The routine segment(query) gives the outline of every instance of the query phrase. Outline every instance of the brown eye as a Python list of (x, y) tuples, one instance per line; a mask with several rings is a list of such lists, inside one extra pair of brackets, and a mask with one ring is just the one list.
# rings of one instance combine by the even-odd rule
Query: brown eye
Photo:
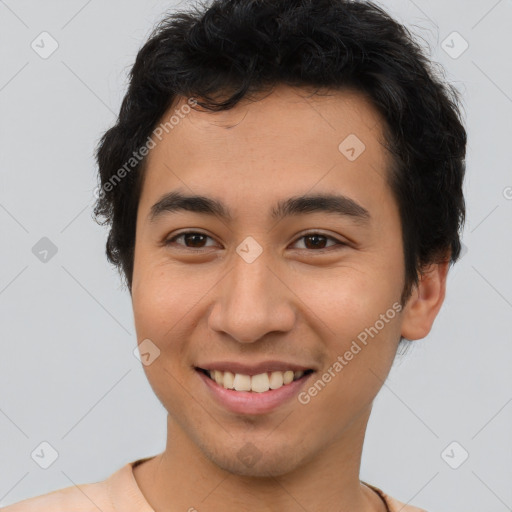
[(312, 234), (314, 235), (308, 235), (303, 238), (306, 242), (305, 244), (307, 248), (315, 248), (313, 249), (319, 248), (324, 249), (327, 242), (327, 237), (320, 235)]
[(166, 241), (164, 245), (170, 245), (176, 241), (176, 240), (183, 239), (184, 243), (178, 243), (178, 245), (183, 245), (187, 248), (201, 248), (206, 247), (204, 244), (208, 238), (212, 238), (200, 232), (184, 232)]
[(334, 238), (320, 233), (308, 233), (299, 238), (298, 240), (304, 240), (304, 249), (315, 250), (320, 250), (328, 248), (326, 245), (329, 240), (335, 242), (333, 246), (340, 245), (347, 245)]
[[(300, 247), (298, 248), (308, 250), (309, 252), (327, 250), (331, 247), (340, 246), (345, 246), (346, 244), (332, 237), (319, 233), (309, 233), (300, 237), (295, 243), (304, 240), (304, 247)], [(206, 234), (199, 232), (192, 232), (190, 231), (181, 233), (165, 241), (166, 246), (175, 245), (173, 244), (190, 249), (200, 249), (208, 247), (212, 245), (206, 245), (207, 239), (214, 240)], [(335, 242), (329, 246), (328, 245), (329, 241)], [(177, 241), (181, 239), (181, 243)]]

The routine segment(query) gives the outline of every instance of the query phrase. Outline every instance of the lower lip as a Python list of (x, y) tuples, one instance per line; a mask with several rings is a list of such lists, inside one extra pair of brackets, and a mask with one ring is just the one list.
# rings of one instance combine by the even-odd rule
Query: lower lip
[(308, 374), (279, 388), (260, 393), (256, 392), (238, 391), (227, 389), (219, 385), (213, 380), (208, 377), (200, 370), (196, 371), (218, 403), (233, 413), (246, 414), (264, 414), (270, 412), (294, 397), (298, 395), (299, 391), (314, 372)]

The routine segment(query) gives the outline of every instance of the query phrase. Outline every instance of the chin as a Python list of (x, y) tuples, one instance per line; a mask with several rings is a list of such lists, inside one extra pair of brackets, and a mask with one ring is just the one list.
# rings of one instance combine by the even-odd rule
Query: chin
[(241, 476), (265, 478), (278, 477), (290, 473), (300, 466), (302, 461), (300, 454), (295, 447), (282, 444), (275, 446), (268, 442), (253, 442), (249, 441), (243, 442), (233, 442), (227, 446), (222, 446), (215, 449), (211, 447), (201, 447), (201, 451), (208, 460), (218, 467), (227, 472)]

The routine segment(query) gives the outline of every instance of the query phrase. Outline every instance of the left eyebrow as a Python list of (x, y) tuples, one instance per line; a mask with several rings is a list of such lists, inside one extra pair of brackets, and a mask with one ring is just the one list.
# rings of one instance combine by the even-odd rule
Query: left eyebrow
[(316, 212), (330, 213), (343, 217), (349, 217), (359, 223), (368, 224), (371, 220), (371, 216), (368, 210), (352, 199), (346, 196), (338, 194), (318, 194), (314, 195), (306, 195), (295, 197), (280, 201), (272, 208), (272, 218), (276, 220), (280, 220), (288, 216), (292, 216)]
[[(280, 220), (286, 217), (318, 212), (329, 213), (344, 217), (348, 217), (359, 223), (368, 224), (371, 220), (371, 216), (368, 210), (352, 199), (346, 196), (337, 194), (316, 194), (292, 197), (278, 202), (271, 210), (271, 217), (275, 220)], [(162, 214), (183, 211), (188, 211), (216, 216), (226, 221), (232, 221), (233, 217), (227, 206), (219, 200), (201, 195), (186, 195), (179, 191), (172, 191), (162, 196), (152, 207), (148, 216), (150, 222), (155, 222)]]

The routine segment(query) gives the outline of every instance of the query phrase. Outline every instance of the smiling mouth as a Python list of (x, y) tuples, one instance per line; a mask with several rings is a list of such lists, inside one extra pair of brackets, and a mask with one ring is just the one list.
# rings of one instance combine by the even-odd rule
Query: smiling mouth
[(261, 393), (280, 388), (300, 379), (304, 378), (315, 371), (311, 369), (304, 371), (278, 371), (266, 372), (251, 376), (244, 374), (234, 373), (227, 371), (225, 372), (217, 370), (208, 370), (196, 367), (196, 370), (201, 372), (220, 386), (226, 389), (243, 392), (254, 392)]

